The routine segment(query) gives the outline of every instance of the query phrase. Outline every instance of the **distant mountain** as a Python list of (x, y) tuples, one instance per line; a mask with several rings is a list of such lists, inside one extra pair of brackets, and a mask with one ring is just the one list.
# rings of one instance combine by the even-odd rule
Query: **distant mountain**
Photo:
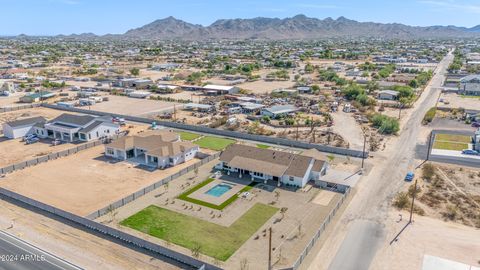
[(475, 32), (480, 33), (480, 25), (478, 25), (471, 28), (468, 28), (468, 31), (473, 32)]
[(208, 26), (195, 25), (170, 17), (156, 21), (141, 27), (127, 31), (123, 36), (131, 38), (152, 39), (179, 39), (190, 40), (213, 39), (309, 39), (339, 37), (373, 37), (410, 39), (408, 38), (440, 38), (480, 36), (480, 25), (472, 28), (465, 28), (453, 26), (439, 26), (419, 27), (393, 23), (386, 24), (369, 22), (360, 22), (342, 17), (335, 19), (329, 18), (323, 19), (311, 18), (304, 15), (299, 15), (286, 19), (260, 17), (249, 19), (221, 19)]
[(173, 39), (182, 38), (186, 37), (189, 33), (197, 31), (203, 27), (200, 25), (196, 25), (188, 23), (170, 16), (164, 19), (157, 20), (153, 22), (138, 28), (127, 31), (123, 36), (130, 37), (152, 38), (169, 39)]

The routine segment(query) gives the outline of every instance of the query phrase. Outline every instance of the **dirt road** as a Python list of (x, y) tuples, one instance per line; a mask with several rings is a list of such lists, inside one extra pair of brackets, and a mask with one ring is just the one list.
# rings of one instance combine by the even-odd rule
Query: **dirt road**
[[(340, 223), (334, 230), (312, 262), (309, 269), (333, 269), (337, 265), (341, 265), (343, 269), (368, 269), (371, 262), (375, 255), (375, 247), (382, 246), (387, 242), (385, 238), (385, 220), (388, 215), (389, 205), (397, 191), (404, 185), (403, 179), (406, 173), (418, 165), (414, 159), (415, 147), (419, 139), (421, 123), (424, 115), (428, 109), (434, 106), (440, 92), (439, 88), (443, 82), (446, 69), (453, 59), (453, 54), (449, 53), (439, 64), (435, 74), (421, 97), (415, 105), (415, 109), (409, 112), (407, 124), (403, 128), (399, 136), (391, 140), (385, 151), (377, 153), (375, 160), (369, 162), (375, 162), (375, 166), (357, 187), (357, 193), (340, 219)], [(364, 237), (372, 234), (380, 235), (380, 237)], [(331, 262), (331, 268), (324, 262)], [(341, 255), (349, 252), (349, 257)], [(344, 240), (347, 245), (340, 245)], [(356, 233), (347, 233), (352, 230)]]

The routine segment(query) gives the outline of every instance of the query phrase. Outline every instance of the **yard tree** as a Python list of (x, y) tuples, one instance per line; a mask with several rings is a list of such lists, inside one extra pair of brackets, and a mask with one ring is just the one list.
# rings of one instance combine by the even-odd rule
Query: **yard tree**
[(409, 86), (413, 88), (417, 88), (418, 86), (418, 81), (415, 79), (414, 79), (409, 82)]
[(130, 74), (134, 76), (138, 76), (140, 75), (140, 71), (139, 68), (134, 68), (130, 69)]

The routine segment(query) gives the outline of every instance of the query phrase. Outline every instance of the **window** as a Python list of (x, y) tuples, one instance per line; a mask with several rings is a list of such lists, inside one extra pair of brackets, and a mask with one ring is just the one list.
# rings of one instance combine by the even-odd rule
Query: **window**
[(294, 177), (292, 176), (290, 176), (289, 179), (289, 181), (294, 181)]
[(110, 130), (108, 129), (107, 128), (106, 133), (110, 133)]
[(99, 134), (97, 130), (96, 135), (98, 138), (99, 136)]
[(91, 138), (91, 134), (89, 132), (88, 137), (90, 140)]
[(110, 148), (107, 148), (107, 154), (110, 155), (114, 155), (114, 150)]

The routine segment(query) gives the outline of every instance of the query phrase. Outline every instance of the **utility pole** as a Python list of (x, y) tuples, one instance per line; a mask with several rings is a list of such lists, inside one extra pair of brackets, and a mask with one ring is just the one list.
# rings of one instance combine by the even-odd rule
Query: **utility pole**
[(432, 131), (431, 131), (429, 136), (427, 148), (427, 156), (426, 161), (430, 160), (429, 159), (431, 148), (431, 144), (432, 144), (431, 142), (433, 135)]
[(415, 180), (414, 189), (413, 195), (412, 197), (412, 201), (410, 213), (409, 222), (410, 224), (412, 221), (412, 219), (414, 207), (414, 203), (417, 190), (417, 180)]
[(399, 121), (401, 117), (401, 111), (403, 107), (403, 106), (401, 103), (399, 106), (399, 113), (398, 117)]
[(174, 105), (173, 119), (176, 123), (176, 104), (174, 104)]
[(272, 253), (272, 229), (270, 226), (269, 231), (269, 241), (268, 250), (269, 248), (268, 253), (268, 270), (271, 270), (272, 269), (271, 265), (272, 257), (271, 251)]
[(364, 141), (363, 145), (362, 160), (361, 167), (363, 170), (364, 166), (365, 155), (366, 141), (366, 136), (364, 132)]

